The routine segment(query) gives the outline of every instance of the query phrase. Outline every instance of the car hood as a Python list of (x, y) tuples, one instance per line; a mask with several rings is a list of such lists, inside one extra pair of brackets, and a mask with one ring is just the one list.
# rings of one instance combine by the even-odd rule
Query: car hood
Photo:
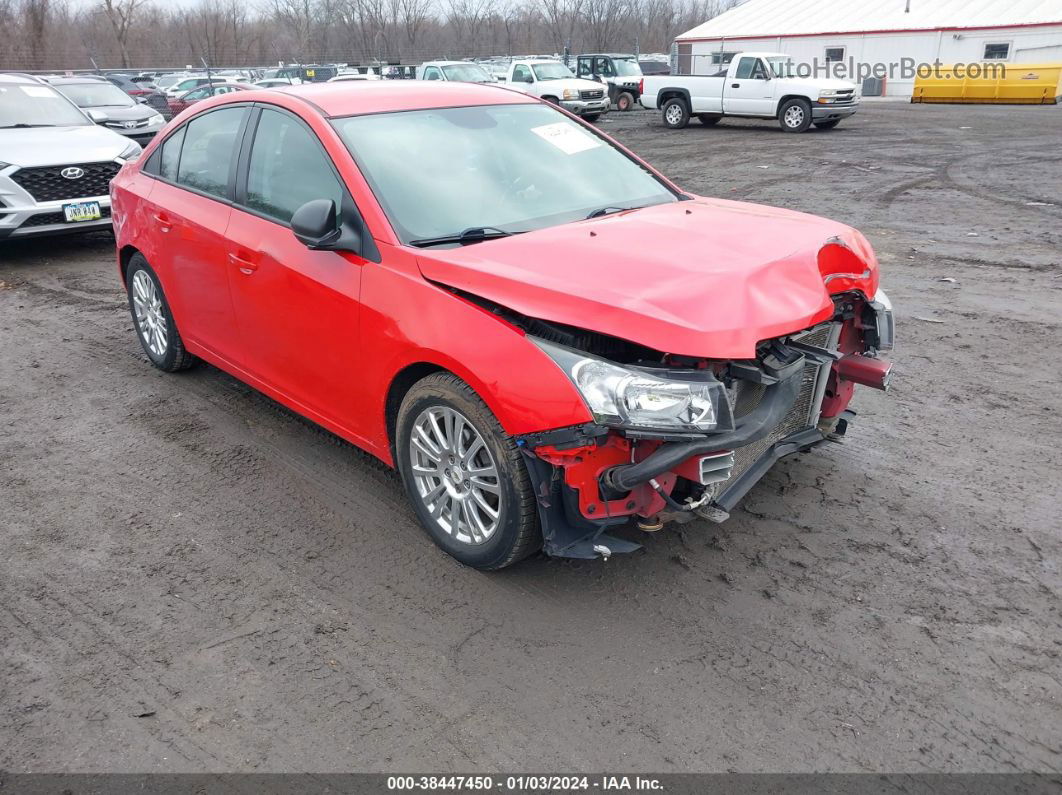
[(145, 104), (138, 103), (134, 105), (126, 107), (116, 106), (102, 106), (95, 109), (105, 113), (109, 121), (138, 121), (146, 119), (158, 113), (157, 110)]
[(594, 81), (581, 78), (563, 78), (555, 80), (540, 81), (536, 85), (539, 93), (547, 93), (546, 88), (562, 91), (566, 89), (571, 89), (580, 91), (595, 90), (601, 90), (604, 88), (603, 84)]
[(830, 293), (858, 289), (873, 297), (878, 285), (877, 263), (871, 247), (859, 232), (841, 224), (814, 216), (752, 204), (699, 198), (692, 201), (676, 202), (451, 249), (422, 251), (418, 257), (421, 271), (427, 279), (492, 301), (524, 315), (594, 331), (635, 342), (663, 352), (714, 358), (753, 358), (758, 342), (806, 328), (830, 317), (834, 311)]
[(812, 79), (790, 78), (785, 78), (785, 86), (787, 91), (798, 90), (806, 91), (809, 95), (818, 91), (831, 90), (842, 90), (846, 89), (855, 91), (857, 87), (854, 83), (844, 80), (833, 78), (818, 78)]
[(129, 145), (128, 139), (112, 131), (93, 124), (81, 126), (48, 128), (48, 127), (0, 130), (0, 155), (4, 161), (23, 167), (31, 167), (104, 161), (116, 159)]

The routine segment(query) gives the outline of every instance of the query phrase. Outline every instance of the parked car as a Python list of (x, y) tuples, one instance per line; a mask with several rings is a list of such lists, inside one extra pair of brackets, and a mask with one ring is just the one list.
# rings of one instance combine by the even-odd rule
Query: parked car
[(312, 64), (308, 65), (292, 65), (266, 71), (264, 78), (297, 78), (304, 82), (326, 82), (337, 75), (341, 69), (334, 65), (327, 65)]
[(162, 114), (143, 102), (135, 100), (108, 80), (98, 76), (85, 75), (68, 77), (49, 77), (48, 82), (57, 88), (83, 110), (97, 110), (97, 123), (136, 141), (142, 146), (151, 140), (157, 132), (163, 128), (166, 122)]
[(421, 64), (417, 69), (417, 79), (433, 81), (452, 81), (482, 83), (493, 83), (497, 82), (496, 78), (486, 69), (478, 64), (465, 61), (432, 61)]
[(169, 100), (169, 106), (172, 114), (176, 115), (191, 105), (208, 98), (241, 91), (252, 90), (255, 86), (242, 83), (214, 83), (202, 85), (187, 92), (176, 98)]
[(596, 53), (578, 55), (576, 75), (581, 78), (597, 81), (606, 85), (611, 103), (617, 110), (628, 111), (634, 108), (640, 95), (640, 80), (642, 73), (636, 56), (632, 54)]
[(134, 99), (142, 100), (168, 120), (170, 118), (166, 97), (163, 92), (151, 83), (135, 82), (131, 76), (114, 74), (107, 74), (103, 76)]
[(665, 61), (653, 60), (639, 60), (639, 67), (643, 75), (669, 75), (672, 71), (669, 63)]
[(255, 87), (264, 88), (276, 88), (302, 84), (302, 81), (297, 78), (281, 79), (265, 79), (257, 81), (254, 85)]
[(379, 75), (371, 71), (363, 72), (352, 71), (348, 72), (341, 72), (331, 78), (326, 82), (364, 81), (374, 81), (383, 79)]
[(196, 88), (212, 84), (219, 85), (226, 84), (230, 85), (238, 83), (225, 77), (214, 75), (208, 77), (204, 74), (198, 75), (185, 76), (169, 85), (165, 92), (168, 101), (179, 97)]
[(831, 129), (858, 110), (859, 96), (853, 83), (837, 79), (796, 77), (790, 56), (777, 53), (738, 53), (713, 76), (672, 75), (642, 77), (642, 104), (648, 109), (661, 109), (664, 125), (673, 129), (682, 129), (694, 115), (705, 125), (712, 126), (725, 116), (777, 119), (782, 129), (788, 132), (805, 132), (813, 125), (821, 129)]
[(571, 112), (590, 121), (595, 121), (610, 110), (610, 104), (605, 87), (593, 81), (576, 78), (568, 67), (561, 62), (534, 59), (530, 60), (514, 60), (510, 65), (506, 82), (509, 87), (560, 105)]
[(111, 225), (109, 183), (124, 162), (135, 159), (141, 152), (140, 144), (95, 123), (103, 118), (96, 110), (83, 111), (73, 102), (45, 81), (29, 76), (0, 73), (0, 239), (106, 229)]
[(878, 263), (868, 241), (852, 227), (806, 214), (689, 194), (596, 129), (531, 96), (475, 84), (400, 85), (380, 80), (355, 93), (340, 85), (307, 86), (247, 103), (234, 94), (205, 101), (124, 169), (113, 183), (118, 259), (136, 331), (151, 363), (165, 371), (182, 370), (203, 358), (399, 469), (418, 519), (437, 544), (465, 564), (495, 570), (542, 548), (552, 555), (591, 557), (632, 550), (637, 544), (605, 535), (608, 528), (633, 519), (654, 531), (666, 516), (697, 515), (720, 521), (777, 459), (845, 433), (854, 385), (888, 386), (892, 309), (879, 287)]

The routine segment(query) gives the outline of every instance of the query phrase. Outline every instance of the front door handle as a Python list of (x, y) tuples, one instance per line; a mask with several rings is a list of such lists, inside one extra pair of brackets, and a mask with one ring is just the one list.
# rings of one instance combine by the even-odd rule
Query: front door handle
[(230, 263), (238, 267), (241, 273), (249, 275), (255, 272), (258, 268), (258, 263), (249, 260), (232, 253), (228, 253), (228, 258)]
[(173, 221), (163, 212), (155, 214), (154, 218), (159, 225), (162, 232), (167, 233), (173, 228)]
[(731, 86), (733, 88), (738, 88), (740, 87), (740, 83), (732, 83)]

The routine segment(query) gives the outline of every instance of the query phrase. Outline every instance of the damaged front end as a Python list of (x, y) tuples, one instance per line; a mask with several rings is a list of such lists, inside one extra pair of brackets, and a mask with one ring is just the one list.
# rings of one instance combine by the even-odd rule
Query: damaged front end
[(759, 343), (754, 359), (722, 360), (665, 354), (608, 336), (530, 318), (508, 316), (569, 375), (595, 417), (593, 423), (518, 437), (536, 491), (546, 553), (556, 556), (588, 558), (635, 550), (640, 545), (606, 534), (607, 529), (634, 520), (645, 531), (659, 530), (665, 522), (704, 518), (720, 522), (779, 458), (843, 436), (854, 413), (847, 409), (856, 383), (887, 390), (892, 365), (880, 355), (893, 347), (892, 309), (882, 292), (871, 301), (855, 290), (833, 296), (834, 316), (810, 328)]

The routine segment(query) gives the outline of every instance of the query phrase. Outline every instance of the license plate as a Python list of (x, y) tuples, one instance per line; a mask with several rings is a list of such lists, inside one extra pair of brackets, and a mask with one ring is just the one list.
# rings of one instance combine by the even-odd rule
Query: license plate
[(87, 221), (98, 220), (102, 218), (100, 203), (97, 201), (90, 201), (63, 205), (64, 218), (66, 222), (83, 222)]

